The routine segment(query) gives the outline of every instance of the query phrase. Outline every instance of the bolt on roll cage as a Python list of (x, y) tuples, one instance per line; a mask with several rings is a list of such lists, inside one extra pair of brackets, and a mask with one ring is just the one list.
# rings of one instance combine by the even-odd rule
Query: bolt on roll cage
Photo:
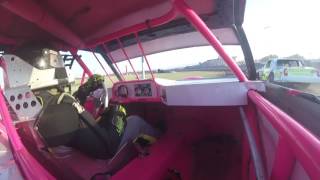
[[(263, 154), (262, 144), (258, 125), (257, 110), (263, 114), (273, 127), (279, 134), (279, 141), (276, 149), (276, 153), (271, 175), (268, 179), (288, 179), (293, 171), (294, 162), (299, 161), (311, 179), (316, 179), (320, 177), (320, 141), (316, 138), (307, 130), (297, 123), (296, 121), (269, 102), (257, 92), (250, 90), (248, 92), (249, 105), (243, 107), (244, 116), (243, 121), (246, 121), (250, 133), (246, 132), (247, 139), (244, 138), (243, 149), (247, 149), (251, 154)], [(178, 13), (182, 14), (207, 40), (222, 58), (234, 73), (241, 83), (249, 80), (235, 62), (226, 52), (219, 41), (207, 26), (192, 8), (188, 6), (184, 0), (173, 0), (172, 3), (173, 8), (163, 16), (148, 21), (148, 24), (144, 23), (137, 24), (97, 39), (86, 45), (86, 48), (92, 49), (93, 54), (108, 77), (112, 81), (111, 77), (97, 57), (93, 49), (101, 45), (104, 55), (109, 58), (115, 67), (116, 73), (120, 73), (121, 81), (125, 81), (124, 75), (121, 72), (111, 53), (108, 49), (105, 43), (113, 40), (117, 41), (123, 53), (129, 62), (137, 79), (139, 78), (119, 38), (127, 35), (134, 34), (141, 52), (147, 64), (153, 80), (154, 78), (149, 63), (138, 36), (138, 32), (153, 27), (159, 26), (168, 22), (174, 19)], [(12, 122), (3, 94), (3, 90), (1, 88), (0, 105), (0, 111), (4, 126), (8, 135), (12, 149), (13, 154), (20, 169), (26, 179), (54, 179), (28, 152), (22, 143)], [(92, 76), (93, 74), (83, 61), (77, 54), (78, 49), (70, 49), (71, 53), (84, 71), (83, 78), (87, 75)], [(260, 172), (265, 172), (260, 174), (255, 175), (257, 179), (267, 179), (266, 175), (265, 164), (262, 157), (262, 162), (253, 160), (253, 164), (256, 169), (260, 167)], [(249, 168), (250, 155), (243, 151), (244, 155), (243, 172), (247, 172)], [(247, 138), (256, 141), (256, 148), (250, 148)], [(242, 179), (249, 179), (250, 174), (244, 173)]]

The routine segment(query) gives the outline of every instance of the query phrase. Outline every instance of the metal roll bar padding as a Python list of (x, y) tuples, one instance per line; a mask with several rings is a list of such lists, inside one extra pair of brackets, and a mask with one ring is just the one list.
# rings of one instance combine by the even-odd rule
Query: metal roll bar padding
[(90, 70), (82, 60), (80, 56), (77, 54), (78, 50), (76, 49), (71, 49), (70, 52), (72, 55), (76, 60), (84, 71), (89, 77), (93, 76), (93, 74)]
[[(282, 172), (282, 176), (288, 175), (290, 170), (291, 169), (287, 167), (293, 167), (290, 163), (294, 163), (295, 159), (298, 160), (311, 179), (318, 179), (320, 176), (320, 141), (310, 132), (303, 127), (296, 121), (289, 116), (267, 100), (258, 93), (252, 90), (249, 90), (248, 95), (250, 100), (255, 104), (257, 109), (261, 111), (266, 118), (277, 131), (281, 137), (277, 147), (276, 158), (283, 158), (285, 155), (284, 161), (279, 161), (279, 159), (275, 159), (274, 163), (281, 163), (276, 165), (282, 168), (286, 166), (286, 172)], [(287, 154), (288, 149), (293, 154), (292, 156)], [(282, 143), (285, 143), (289, 146), (283, 146)], [(275, 175), (276, 171), (271, 174)], [(277, 164), (272, 164), (274, 166)], [(273, 171), (275, 170), (273, 167)]]
[[(44, 179), (51, 180), (55, 179), (27, 150), (25, 146), (23, 144), (18, 134), (13, 122), (6, 103), (4, 94), (2, 88), (0, 88), (0, 112), (2, 119), (3, 126), (0, 127), (3, 132), (5, 127), (6, 136), (7, 134), (8, 138), (8, 142), (11, 144), (10, 145), (14, 159), (18, 166), (21, 172), (25, 179), (31, 180), (34, 179)], [(3, 61), (2, 60), (0, 56), (0, 61)]]
[[(177, 0), (173, 3), (175, 8), (171, 9), (167, 14), (158, 18), (153, 19), (149, 21), (149, 26), (145, 23), (141, 23), (119, 31), (106, 36), (88, 45), (88, 47), (94, 47), (98, 45), (115, 39), (119, 39), (120, 37), (141, 31), (146, 29), (164, 24), (172, 20), (176, 17), (176, 10), (179, 10), (198, 30), (209, 42), (216, 50), (220, 56), (224, 59), (231, 69), (239, 79), (241, 81), (247, 81), (247, 79), (241, 70), (238, 66), (232, 59), (224, 50), (222, 46), (210, 30), (201, 19), (183, 0)], [(5, 115), (9, 113), (8, 112), (4, 99), (1, 93), (0, 101), (1, 109), (1, 114), (6, 123), (4, 124), (8, 131), (12, 131), (13, 134), (8, 133), (11, 141), (14, 147), (18, 147), (13, 142), (19, 142), (18, 135), (15, 139), (16, 130), (13, 128), (12, 121), (9, 115)], [(24, 164), (26, 157), (22, 161), (22, 156), (19, 156), (20, 149), (13, 148), (13, 152), (16, 157), (17, 162), (20, 164), (22, 171), (27, 177), (27, 179), (37, 178), (35, 176), (28, 176), (28, 173), (35, 174), (28, 171), (29, 165)], [(70, 51), (84, 71), (90, 78), (93, 74), (90, 70), (82, 60), (77, 54), (78, 49), (71, 49)], [(33, 168), (38, 178), (43, 177), (41, 172), (43, 172), (43, 176), (47, 175), (45, 170), (41, 170), (42, 167), (34, 166)], [(71, 39), (72, 43), (76, 48), (80, 44), (77, 38)], [(33, 161), (32, 160), (32, 164), (36, 165), (38, 163)], [(25, 149), (23, 144), (19, 143), (22, 147), (22, 149)], [(46, 179), (52, 179), (51, 175), (49, 178)], [(135, 71), (137, 78), (139, 78), (136, 73)]]
[[(281, 138), (277, 148), (277, 153), (275, 163), (277, 162), (277, 158), (287, 152), (286, 147), (287, 149), (286, 143), (291, 149), (294, 157), (288, 156), (285, 158), (294, 158), (298, 160), (311, 178), (316, 179), (320, 177), (320, 144), (319, 140), (294, 120), (261, 96), (261, 95), (254, 91), (250, 90), (248, 93), (249, 99), (255, 104), (257, 109), (261, 111), (266, 117), (266, 118), (279, 133)], [(172, 9), (165, 15), (149, 21), (152, 28), (170, 21), (176, 17), (176, 12), (177, 10), (183, 14), (193, 25), (210, 43), (224, 60), (239, 79), (241, 81), (247, 81), (246, 77), (239, 67), (225, 51), (217, 39), (206, 25), (196, 13), (182, 0), (173, 0), (174, 9)], [(41, 170), (41, 167), (34, 166), (38, 163), (31, 160), (31, 163), (26, 164), (30, 157), (28, 156), (22, 156), (26, 154), (24, 146), (18, 136), (9, 113), (1, 89), (0, 98), (0, 112), (3, 119), (3, 123), (7, 131), (15, 158), (27, 179), (37, 178), (41, 178), (45, 176), (45, 170)], [(118, 38), (147, 29), (148, 27), (145, 23), (141, 23), (108, 35), (88, 45), (90, 48)], [(92, 73), (89, 69), (77, 54), (77, 50), (75, 49), (70, 51), (87, 75), (92, 76)], [(291, 166), (294, 161), (291, 159), (286, 161), (281, 161), (280, 168), (287, 165)], [(33, 171), (28, 171), (32, 165)], [(272, 174), (275, 174), (274, 168)], [(287, 173), (283, 175), (289, 175)]]
[[(105, 43), (113, 40), (117, 40), (119, 44), (127, 59), (130, 60), (123, 48), (120, 38), (124, 36), (129, 35), (133, 33), (136, 34), (140, 31), (146, 30), (151, 27), (156, 27), (171, 21), (176, 17), (177, 11), (179, 11), (188, 21), (192, 23), (195, 28), (203, 35), (214, 48), (217, 52), (223, 59), (236, 76), (241, 82), (249, 80), (247, 78), (240, 68), (235, 62), (227, 53), (222, 46), (222, 45), (208, 27), (192, 8), (191, 8), (182, 0), (173, 0), (173, 8), (169, 12), (164, 15), (154, 19), (148, 20), (148, 24), (144, 23), (137, 24), (113, 33), (107, 35), (88, 43), (86, 47), (94, 47)], [(135, 71), (134, 70), (137, 79), (140, 79)], [(129, 61), (130, 65), (132, 63)]]
[(93, 50), (92, 51), (91, 49), (92, 53), (99, 64), (109, 79), (113, 84), (113, 81), (109, 74), (106, 70), (103, 65), (98, 58)]
[(188, 6), (184, 0), (174, 0), (173, 3), (175, 8), (184, 15), (184, 16), (207, 40), (214, 48), (219, 55), (225, 62), (230, 68), (237, 77), (238, 78), (240, 82), (247, 81), (249, 80), (247, 78), (240, 68), (234, 61), (227, 53), (222, 46), (222, 45), (212, 32), (208, 27), (197, 14), (193, 9)]
[(83, 71), (82, 78), (81, 76), (80, 86), (82, 86), (84, 84), (85, 80), (86, 73)]
[(139, 47), (144, 59), (145, 59), (146, 62), (149, 69), (150, 73), (152, 77), (153, 80), (154, 78), (154, 77), (153, 73), (149, 64), (149, 62), (146, 55), (145, 54), (144, 50), (139, 37), (137, 33), (134, 33), (136, 39)]
[(122, 51), (129, 63), (135, 75), (137, 80), (139, 80), (139, 77), (134, 68), (132, 64), (131, 60), (128, 55), (124, 48), (122, 43), (120, 39), (118, 37), (117, 41)]
[(114, 59), (111, 53), (108, 49), (106, 45), (105, 47), (105, 44), (100, 45), (102, 46), (102, 49), (107, 57), (109, 57), (109, 58), (111, 61), (115, 66), (118, 72), (119, 72), (122, 79), (120, 80), (125, 80), (125, 78), (120, 70), (120, 69)]
[(252, 129), (249, 124), (248, 120), (245, 113), (242, 106), (241, 108), (240, 106), (240, 113), (244, 128), (249, 144), (251, 155), (252, 157), (257, 180), (266, 180), (264, 165), (263, 160), (258, 148)]
[(294, 169), (296, 159), (287, 141), (281, 136), (279, 136), (278, 142), (276, 148), (276, 150), (273, 163), (272, 166), (271, 175), (270, 179), (273, 180), (277, 180), (290, 179), (291, 176)]

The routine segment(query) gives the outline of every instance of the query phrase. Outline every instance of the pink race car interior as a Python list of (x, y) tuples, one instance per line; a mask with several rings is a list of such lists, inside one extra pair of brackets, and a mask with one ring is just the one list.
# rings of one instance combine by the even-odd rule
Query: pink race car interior
[[(266, 91), (265, 84), (252, 78), (250, 68), (245, 74), (221, 45), (241, 45), (245, 37), (238, 35), (243, 30), (241, 26), (245, 7), (245, 1), (194, 0), (150, 1), (146, 0), (106, 1), (57, 1), (11, 0), (0, 2), (0, 32), (8, 36), (0, 36), (0, 44), (7, 52), (1, 57), (1, 66), (4, 71), (5, 88), (1, 90), (0, 103), (2, 122), (0, 128), (11, 151), (16, 167), (24, 179), (89, 179), (102, 173), (102, 178), (117, 180), (131, 179), (152, 180), (260, 179), (316, 179), (320, 177), (320, 142), (313, 134), (284, 112), (264, 98), (261, 93)], [(138, 115), (154, 127), (162, 131), (161, 137), (147, 149), (145, 153), (132, 152), (132, 143), (128, 143), (119, 149), (113, 158), (107, 160), (95, 159), (72, 148), (56, 150), (43, 148), (45, 143), (33, 125), (41, 108), (31, 89), (41, 88), (46, 84), (38, 83), (42, 77), (46, 83), (52, 83), (46, 80), (44, 75), (32, 80), (32, 75), (16, 78), (14, 74), (27, 64), (13, 53), (19, 45), (33, 42), (49, 43), (60, 51), (68, 51), (83, 70), (81, 84), (85, 82), (85, 77), (92, 77), (94, 73), (78, 54), (79, 50), (91, 51), (107, 77), (113, 84), (111, 88), (106, 89), (109, 103), (122, 105), (127, 109), (128, 115)], [(204, 79), (194, 78), (177, 81), (158, 79), (148, 61), (148, 55), (164, 51), (204, 45), (211, 45), (237, 78), (217, 79)], [(131, 60), (141, 56), (145, 59), (150, 75), (150, 79), (141, 79)], [(128, 61), (136, 80), (129, 80), (116, 64), (123, 61)], [(108, 72), (97, 56), (98, 52), (104, 59), (114, 74)], [(186, 29), (169, 29), (176, 25), (180, 25)], [(31, 87), (28, 83), (30, 79), (35, 83)], [(45, 73), (39, 69), (38, 74)], [(32, 74), (31, 68), (27, 73)], [(115, 82), (113, 75), (118, 78)]]

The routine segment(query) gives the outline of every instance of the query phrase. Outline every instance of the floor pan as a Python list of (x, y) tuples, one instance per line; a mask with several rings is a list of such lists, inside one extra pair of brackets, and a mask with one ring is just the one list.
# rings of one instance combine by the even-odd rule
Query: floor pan
[(224, 179), (228, 180), (235, 179), (239, 179), (241, 176), (241, 145), (230, 136), (224, 135), (220, 136), (216, 136), (207, 138), (193, 145), (193, 153), (192, 151), (193, 157), (192, 165), (193, 173), (191, 179), (196, 180), (201, 180)]

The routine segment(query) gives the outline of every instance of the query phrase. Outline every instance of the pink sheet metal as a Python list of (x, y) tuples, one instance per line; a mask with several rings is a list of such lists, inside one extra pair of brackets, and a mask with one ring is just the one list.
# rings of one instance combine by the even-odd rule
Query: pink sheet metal
[[(320, 141), (311, 133), (303, 127), (297, 122), (263, 97), (255, 91), (251, 90), (248, 93), (249, 98), (253, 101), (259, 110), (265, 115), (268, 120), (287, 144), (289, 145), (290, 149), (293, 153), (294, 157), (301, 163), (304, 169), (310, 177), (312, 179), (318, 179), (320, 176)], [(292, 166), (292, 161), (289, 159), (285, 161), (280, 161), (276, 160), (274, 161), (281, 163), (278, 167)], [(287, 151), (279, 149), (277, 150), (279, 154), (275, 157), (281, 157), (286, 156)], [(279, 144), (277, 148), (282, 148)]]
[(77, 61), (84, 71), (89, 77), (93, 76), (93, 74), (90, 70), (82, 60), (78, 54), (77, 53), (78, 50), (76, 49), (71, 49), (70, 52)]
[[(255, 107), (253, 103), (252, 102), (248, 102), (248, 105), (244, 107), (244, 111), (248, 121), (249, 126), (253, 133), (255, 142), (256, 142), (257, 148), (258, 152), (259, 150), (260, 155), (264, 154), (264, 150), (263, 148), (260, 133), (261, 135), (260, 129), (258, 124), (258, 120)], [(250, 153), (249, 144), (248, 139), (243, 140), (245, 141), (243, 146), (248, 146), (248, 152), (243, 151), (245, 159), (246, 158), (250, 158), (249, 159), (252, 157), (248, 157)], [(266, 163), (264, 156), (261, 156), (262, 162), (261, 166), (263, 167), (264, 171), (264, 175), (268, 174), (267, 173), (265, 168), (266, 166), (265, 161)], [(245, 167), (242, 168), (244, 168), (248, 166), (244, 164)], [(245, 178), (243, 179), (247, 179), (249, 178)], [(248, 174), (247, 174), (245, 175), (250, 175)]]
[(98, 62), (105, 73), (111, 82), (113, 83), (113, 81), (109, 74), (104, 67), (96, 55), (94, 51), (92, 51), (92, 55), (93, 54), (95, 58)]
[(139, 77), (134, 68), (131, 62), (131, 60), (127, 54), (123, 46), (121, 41), (119, 40), (121, 39), (117, 39), (117, 41), (121, 49), (129, 63), (136, 77), (136, 79), (140, 80), (139, 79)]
[(222, 46), (222, 45), (212, 32), (197, 14), (197, 13), (184, 2), (184, 0), (174, 0), (173, 3), (174, 3), (174, 7), (183, 14), (188, 21), (192, 23), (195, 28), (203, 35), (214, 48), (217, 52), (223, 59), (238, 78), (240, 82), (247, 81), (249, 80), (247, 78), (240, 68), (234, 61), (227, 53)]
[[(7, 136), (9, 137), (13, 155), (15, 158), (16, 163), (18, 164), (21, 171), (24, 177), (29, 180), (40, 179), (48, 180), (53, 179), (54, 179), (50, 173), (39, 164), (37, 160), (35, 160), (33, 156), (28, 152), (22, 143), (18, 134), (13, 124), (11, 117), (7, 108), (2, 89), (0, 89), (0, 111), (2, 119), (2, 122), (6, 129)], [(5, 137), (5, 134), (1, 134), (4, 135)]]
[(10, 38), (0, 35), (0, 43), (2, 44), (13, 45), (17, 45), (18, 43), (17, 44), (16, 40)]
[[(94, 47), (98, 45), (112, 40), (117, 39), (121, 46), (122, 44), (119, 39), (121, 37), (147, 29), (153, 27), (159, 26), (168, 22), (172, 20), (176, 17), (176, 10), (180, 11), (186, 18), (187, 20), (191, 22), (194, 26), (208, 41), (215, 49), (228, 65), (241, 82), (244, 81), (249, 81), (245, 75), (240, 68), (234, 61), (226, 52), (223, 48), (221, 44), (215, 36), (198, 15), (182, 0), (173, 0), (173, 4), (174, 8), (172, 9), (166, 14), (160, 17), (150, 20), (148, 24), (144, 23), (137, 24), (108, 35), (93, 41), (87, 44), (88, 47)], [(137, 79), (139, 79), (136, 73), (135, 72)], [(126, 54), (126, 58), (129, 59), (127, 55)], [(123, 46), (122, 51), (124, 51)]]
[(121, 81), (124, 80), (125, 80), (125, 78), (119, 68), (117, 64), (114, 60), (113, 56), (112, 55), (108, 49), (106, 45), (105, 47), (105, 44), (102, 44), (103, 49), (105, 54), (110, 58), (111, 62), (115, 65), (117, 70), (120, 74), (121, 78), (122, 78)]
[(242, 165), (241, 169), (242, 173), (242, 179), (244, 180), (251, 179), (255, 179), (255, 175), (254, 178), (250, 178), (250, 174), (249, 174), (250, 172), (248, 171), (250, 167), (250, 165), (253, 163), (249, 163), (247, 162), (252, 162), (251, 160), (250, 153), (250, 149), (248, 140), (246, 136), (243, 136), (242, 139)]
[(138, 45), (144, 58), (145, 59), (151, 75), (152, 77), (153, 80), (154, 78), (154, 76), (150, 66), (148, 60), (146, 56), (143, 48), (139, 37), (137, 33), (134, 33), (136, 39), (138, 43)]
[(74, 47), (80, 48), (84, 48), (84, 44), (81, 39), (61, 22), (53, 16), (49, 14), (47, 10), (43, 9), (40, 5), (35, 2), (31, 0), (16, 0), (14, 1), (6, 1), (6, 3), (1, 3), (0, 5), (19, 16), (35, 24), (44, 30), (50, 33), (61, 40), (68, 44), (69, 44)]
[(295, 163), (295, 159), (294, 155), (293, 155), (290, 147), (286, 141), (286, 140), (281, 137), (280, 138), (278, 142), (277, 149), (277, 151), (275, 157), (275, 158), (272, 169), (271, 178), (269, 179), (273, 180), (277, 180), (290, 179)]
[(144, 30), (154, 27), (159, 26), (168, 22), (172, 20), (176, 17), (176, 14), (175, 9), (171, 9), (169, 12), (164, 15), (154, 19), (150, 19), (148, 24), (144, 22), (139, 24), (134, 25), (124, 29), (118, 31), (107, 35), (103, 37), (97, 39), (93, 41), (88, 43), (87, 46), (91, 48), (112, 40), (114, 40), (127, 35)]
[[(263, 113), (282, 137), (284, 142), (288, 144), (293, 151), (293, 154), (302, 165), (311, 178), (315, 179), (320, 177), (320, 142), (314, 136), (295, 121), (261, 96), (261, 95), (254, 91), (249, 91), (248, 96)], [(27, 179), (38, 179), (42, 177), (45, 179), (53, 179), (41, 166), (37, 166), (38, 163), (28, 154), (20, 140), (13, 125), (1, 90), (0, 103), (0, 111), (3, 118), (3, 122), (8, 132), (13, 149), (14, 154), (22, 169)], [(202, 34), (218, 52), (238, 78), (241, 81), (247, 81), (247, 79), (242, 71), (232, 59), (224, 50), (219, 42), (210, 30), (193, 10), (182, 0), (174, 0), (174, 7), (182, 13)], [(145, 23), (142, 23), (122, 30), (104, 37), (89, 44), (89, 46), (93, 46), (133, 33), (149, 28)], [(160, 25), (171, 20), (175, 17), (175, 10), (171, 9), (166, 15), (150, 21), (150, 26)], [(90, 76), (92, 76), (91, 72), (77, 54), (77, 50), (72, 50), (71, 52), (85, 72)], [(274, 161), (281, 163), (279, 167), (289, 166), (293, 165), (290, 156), (287, 161)], [(279, 144), (277, 157), (282, 157), (287, 151), (281, 149), (281, 144)]]

